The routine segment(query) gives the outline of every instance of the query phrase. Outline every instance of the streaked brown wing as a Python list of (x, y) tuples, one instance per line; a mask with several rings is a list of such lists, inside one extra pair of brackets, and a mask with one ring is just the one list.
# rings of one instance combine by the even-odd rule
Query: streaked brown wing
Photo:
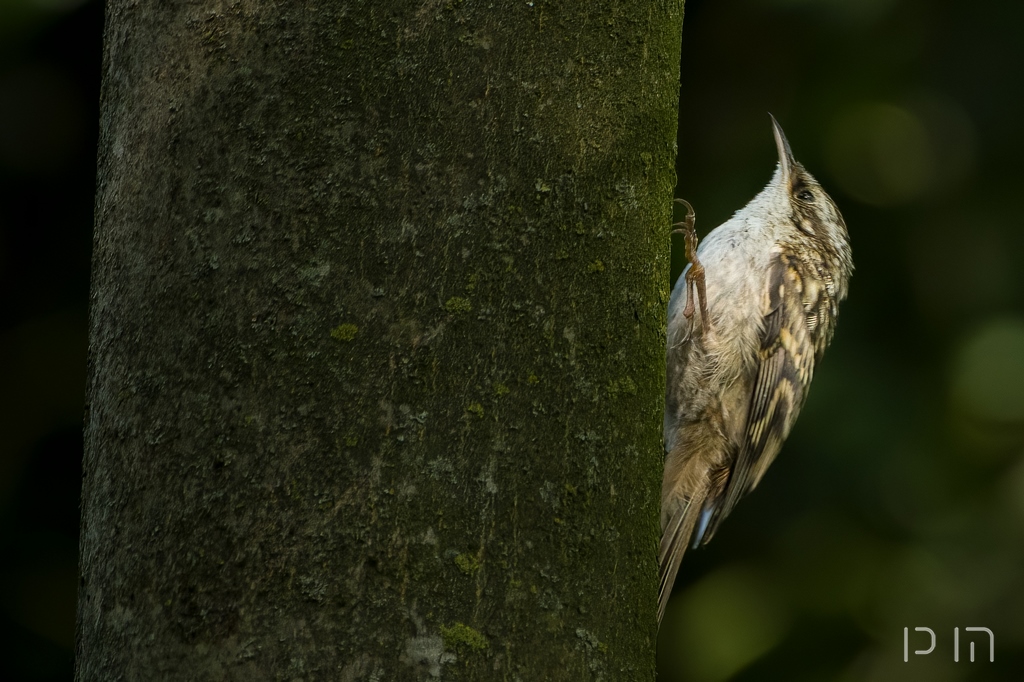
[(731, 511), (740, 498), (756, 486), (780, 450), (794, 423), (802, 406), (812, 377), (820, 332), (832, 326), (820, 317), (830, 309), (825, 288), (818, 286), (805, 286), (805, 280), (795, 266), (795, 260), (781, 255), (769, 273), (768, 302), (758, 356), (758, 367), (745, 428), (723, 497), (711, 509), (706, 531), (696, 541), (706, 543), (713, 535), (718, 525)]

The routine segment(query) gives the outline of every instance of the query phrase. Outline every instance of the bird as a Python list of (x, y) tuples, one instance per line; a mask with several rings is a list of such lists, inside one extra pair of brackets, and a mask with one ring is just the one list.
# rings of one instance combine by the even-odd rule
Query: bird
[(749, 203), (698, 243), (693, 209), (686, 201), (686, 220), (673, 226), (686, 237), (686, 256), (690, 262), (671, 293), (667, 317), (666, 396), (663, 433), (665, 454), (661, 504), (660, 583), (657, 621), (662, 620), (685, 551), (707, 544), (739, 500), (757, 486), (788, 436), (806, 398), (814, 370), (834, 335), (839, 303), (846, 298), (854, 266), (846, 224), (835, 203), (815, 179), (794, 157), (781, 125), (769, 113), (779, 161), (769, 183)]

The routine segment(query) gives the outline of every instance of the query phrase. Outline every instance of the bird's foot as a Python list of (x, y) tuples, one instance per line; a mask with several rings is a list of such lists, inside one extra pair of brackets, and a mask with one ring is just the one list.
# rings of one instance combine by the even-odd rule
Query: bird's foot
[(675, 202), (684, 205), (687, 210), (686, 216), (682, 222), (674, 224), (672, 234), (684, 234), (685, 242), (686, 256), (691, 265), (686, 273), (687, 301), (682, 314), (691, 322), (695, 311), (694, 298), (695, 293), (699, 303), (702, 325), (704, 330), (710, 330), (711, 323), (707, 309), (705, 271), (697, 256), (698, 239), (695, 229), (695, 213), (690, 204), (685, 200), (677, 198)]

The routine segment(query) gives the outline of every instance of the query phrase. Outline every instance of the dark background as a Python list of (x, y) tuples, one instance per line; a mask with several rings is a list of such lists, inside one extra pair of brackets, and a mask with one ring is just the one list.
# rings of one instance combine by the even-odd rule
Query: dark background
[(0, 3), (0, 353), (0, 680), (70, 680), (72, 676), (82, 442), (81, 428), (86, 354), (86, 327), (102, 30), (102, 3), (61, 0), (5, 0)]
[[(700, 682), (773, 680), (898, 681), (1019, 680), (1024, 669), (1024, 279), (1024, 225), (1020, 205), (1024, 151), (1024, 3), (1013, 0), (689, 0), (684, 32), (677, 194), (694, 203), (703, 235), (763, 188), (776, 162), (767, 111), (781, 120), (797, 157), (817, 176), (845, 213), (857, 268), (833, 346), (820, 367), (801, 419), (761, 487), (738, 507), (708, 548), (688, 554), (661, 634), (659, 662), (662, 679)], [(0, 401), (0, 679), (71, 679), (88, 281), (102, 28), (102, 3), (71, 0), (8, 0), (0, 6)], [(976, 663), (969, 663), (967, 626), (987, 626), (996, 634), (996, 662), (987, 661), (987, 641), (976, 635)], [(910, 627), (911, 649), (926, 648), (928, 637), (912, 628), (929, 626), (938, 634), (935, 652), (903, 662), (903, 628)], [(960, 663), (953, 663), (953, 627), (961, 628)], [(683, 267), (677, 252), (673, 276)]]

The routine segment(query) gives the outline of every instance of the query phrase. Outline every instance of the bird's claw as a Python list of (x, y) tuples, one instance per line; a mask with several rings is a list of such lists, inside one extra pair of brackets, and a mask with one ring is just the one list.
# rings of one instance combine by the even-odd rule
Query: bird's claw
[(706, 293), (705, 271), (697, 256), (698, 239), (695, 229), (695, 213), (692, 207), (686, 200), (677, 198), (675, 202), (685, 206), (687, 210), (686, 216), (682, 222), (674, 224), (672, 234), (684, 234), (685, 242), (686, 256), (691, 265), (685, 274), (687, 289), (687, 301), (682, 314), (691, 322), (695, 311), (694, 300), (695, 292), (699, 303), (702, 323), (705, 330), (710, 329), (711, 323), (707, 310)]

